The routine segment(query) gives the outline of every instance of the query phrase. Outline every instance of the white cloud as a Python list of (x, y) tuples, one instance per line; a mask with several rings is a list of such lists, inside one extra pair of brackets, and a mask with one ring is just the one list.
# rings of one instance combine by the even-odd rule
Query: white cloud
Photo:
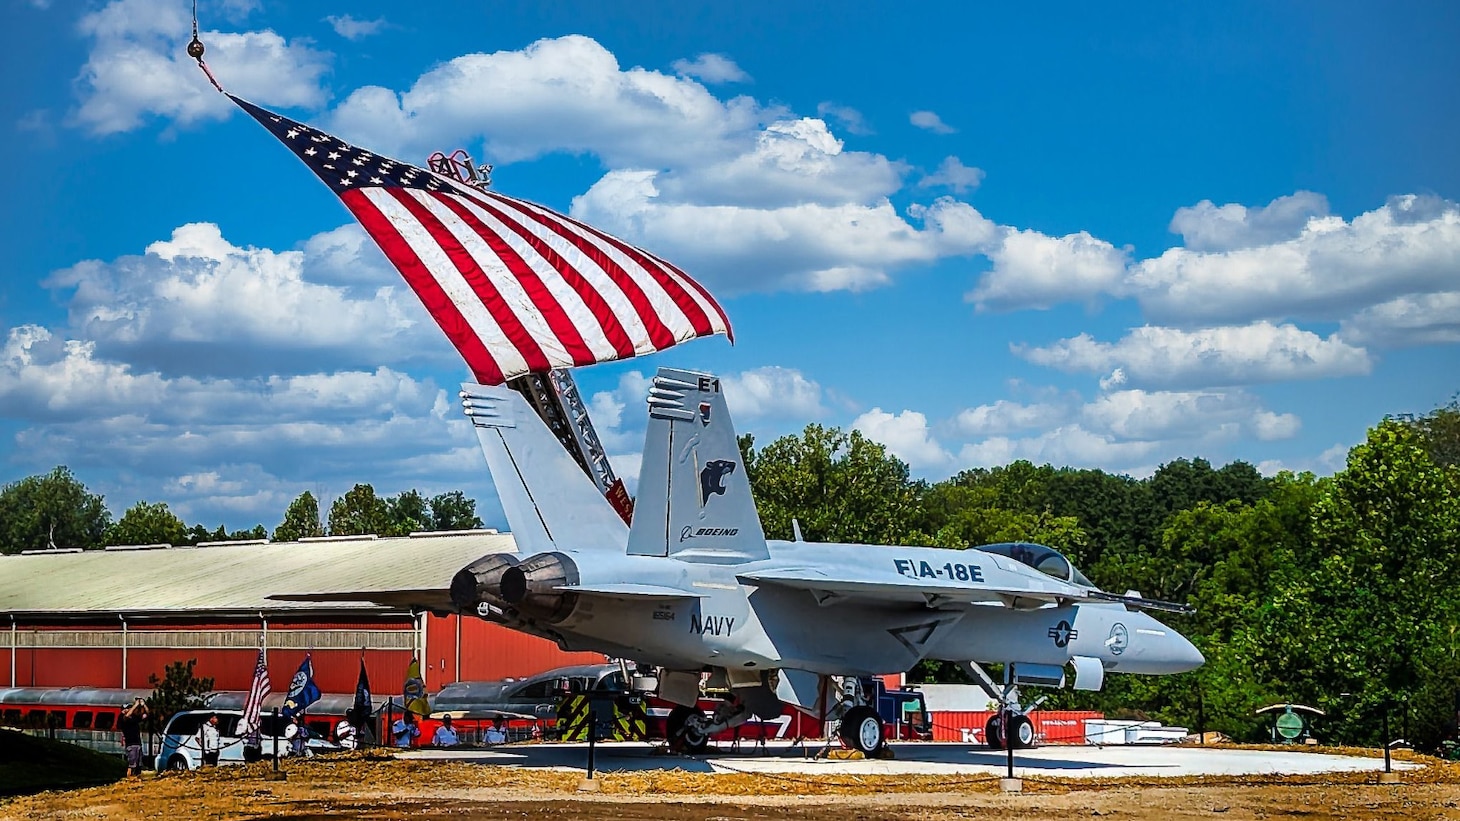
[(384, 18), (378, 18), (374, 20), (359, 20), (347, 14), (345, 15), (331, 15), (324, 18), (338, 35), (352, 41), (365, 38), (381, 31), (387, 24)]
[(137, 499), (157, 500), (158, 487), (179, 515), (257, 519), (273, 525), (290, 498), (317, 485), (342, 492), (357, 481), (372, 481), (385, 493), (383, 482), (415, 482), (442, 490), (458, 487), (480, 496), (485, 487), (479, 452), (473, 460), (462, 455), (477, 451), (469, 428), (435, 384), (393, 370), (317, 372), (291, 376), (224, 378), (170, 377), (99, 357), (94, 342), (59, 337), (47, 329), (31, 325), (11, 328), (0, 358), (0, 414), (20, 424), (10, 456), (12, 463), (40, 471), (57, 463), (110, 471), (101, 486), (116, 514)]
[(1261, 407), (1256, 397), (1241, 391), (1190, 391), (1186, 392), (1127, 390), (1103, 394), (1084, 406), (1081, 411), (1081, 425), (1094, 433), (1111, 435), (1124, 440), (1183, 440), (1194, 441), (1240, 433), (1246, 433), (1264, 441), (1291, 438), (1300, 428), (1301, 422), (1294, 414), (1276, 414)]
[(957, 130), (945, 124), (936, 112), (925, 110), (912, 112), (909, 119), (913, 126), (939, 134), (952, 134)]
[(748, 150), (711, 162), (674, 171), (659, 172), (655, 176), (656, 190), (663, 201), (747, 205), (765, 208), (794, 204), (817, 203), (823, 204), (866, 203), (888, 195), (901, 188), (906, 166), (876, 154), (843, 151), (843, 142), (830, 133), (823, 120), (806, 118), (795, 120), (778, 120), (761, 130)]
[(1010, 230), (1005, 231), (1001, 242), (989, 253), (993, 266), (966, 297), (980, 309), (1007, 310), (1025, 308), (1047, 308), (1060, 302), (1093, 299), (1102, 294), (1118, 291), (1127, 266), (1130, 249), (1120, 249), (1083, 231), (1061, 237), (1052, 237), (1033, 230)]
[[(1212, 323), (1288, 317), (1339, 319), (1370, 306), (1402, 296), (1453, 291), (1460, 264), (1460, 205), (1435, 198), (1410, 195), (1397, 198), (1348, 222), (1337, 216), (1311, 216), (1295, 236), (1268, 244), (1209, 251), (1175, 248), (1132, 267), (1126, 290), (1137, 297), (1148, 318), (1161, 323)], [(1295, 215), (1263, 219), (1277, 228), (1256, 230), (1244, 222), (1228, 233), (1214, 227), (1208, 213), (1196, 235), (1208, 243), (1235, 242), (1286, 231), (1315, 206), (1311, 201)]]
[[(70, 120), (97, 135), (128, 131), (139, 127), (149, 115), (163, 117), (178, 125), (227, 117), (235, 107), (212, 87), (183, 49), (192, 32), (185, 3), (157, 3), (150, 0), (115, 0), (107, 5), (82, 17), (77, 29), (92, 42), (87, 60), (75, 82), (79, 98)], [(323, 76), (329, 66), (329, 56), (266, 30), (240, 33), (205, 32), (200, 35), (207, 48), (206, 60), (217, 76), (226, 78), (229, 91), (262, 104), (284, 106), (317, 106), (324, 102)]]
[(960, 466), (1001, 466), (1015, 460), (1023, 459), (1039, 464), (1047, 463), (1075, 467), (1098, 467), (1115, 472), (1133, 472), (1128, 466), (1148, 460), (1161, 447), (1161, 443), (1145, 441), (1123, 441), (1114, 435), (1094, 433), (1077, 424), (1070, 424), (1027, 438), (994, 437), (984, 441), (965, 445), (958, 454), (957, 461)]
[(1261, 475), (1272, 477), (1282, 471), (1290, 471), (1296, 473), (1311, 472), (1317, 475), (1331, 475), (1345, 468), (1350, 445), (1336, 443), (1314, 457), (1291, 459), (1273, 459), (1260, 461), (1256, 466)]
[(1069, 415), (1069, 409), (1059, 404), (1042, 403), (1022, 404), (1001, 399), (993, 403), (963, 410), (954, 418), (954, 426), (961, 433), (968, 436), (997, 436), (1035, 428), (1047, 428), (1065, 421)]
[(823, 291), (868, 289), (890, 282), (893, 268), (934, 261), (945, 256), (975, 253), (994, 237), (995, 226), (967, 204), (944, 198), (929, 206), (910, 209), (909, 216), (923, 221), (921, 230), (908, 222), (885, 200), (869, 205), (849, 203), (831, 206), (811, 203), (768, 208), (664, 202), (659, 199), (655, 172), (611, 172), (573, 202), (572, 215), (634, 240), (675, 261), (719, 294), (780, 289)]
[(1339, 336), (1346, 341), (1392, 348), (1460, 342), (1460, 292), (1447, 292), (1404, 296), (1364, 309), (1341, 323)]
[(779, 366), (765, 366), (721, 378), (727, 405), (736, 419), (784, 418), (803, 422), (825, 416), (826, 410), (822, 404), (822, 390), (819, 384), (809, 379), (798, 370)]
[[(331, 231), (305, 241), (305, 251), (276, 251), (231, 245), (214, 224), (200, 223), (177, 227), (169, 240), (152, 243), (141, 257), (123, 257), (111, 262), (87, 261), (53, 274), (43, 284), (67, 298), (70, 333), (132, 363), (174, 372), (229, 374), (317, 368), (323, 363), (361, 366), (423, 358), (447, 361), (450, 349), (414, 295), (379, 261), (379, 254), (354, 230)], [(324, 284), (343, 280), (351, 270), (357, 281), (349, 285)], [(317, 260), (323, 282), (312, 281), (311, 272)]]
[(940, 186), (947, 187), (958, 193), (965, 193), (978, 187), (985, 176), (985, 172), (979, 168), (966, 166), (956, 157), (950, 156), (945, 158), (935, 173), (926, 176), (917, 184), (920, 188)]
[(854, 108), (837, 104), (829, 101), (823, 101), (817, 105), (817, 115), (824, 118), (829, 117), (849, 133), (856, 135), (867, 135), (873, 133), (862, 113)]
[(675, 72), (683, 76), (693, 77), (709, 83), (735, 83), (748, 82), (752, 79), (731, 59), (724, 55), (713, 53), (704, 53), (692, 60), (680, 59), (671, 64)]
[(382, 153), (403, 157), (423, 156), (443, 145), (485, 142), (485, 159), (498, 164), (529, 159), (558, 151), (597, 154), (610, 168), (662, 168), (717, 160), (752, 146), (759, 123), (779, 118), (745, 96), (722, 102), (696, 81), (640, 68), (621, 69), (615, 56), (591, 38), (576, 35), (538, 41), (521, 50), (458, 56), (426, 72), (404, 93), (372, 85), (355, 90), (335, 109), (329, 126), (335, 133)]
[(1106, 373), (1118, 367), (1131, 385), (1168, 387), (1233, 385), (1363, 374), (1368, 374), (1374, 361), (1365, 350), (1348, 344), (1334, 335), (1325, 338), (1293, 326), (1259, 322), (1244, 326), (1226, 326), (1193, 331), (1149, 326), (1135, 328), (1117, 343), (1099, 342), (1086, 333), (1043, 347), (1013, 346), (1014, 353), (1031, 362), (1069, 372)]
[(1312, 219), (1329, 216), (1327, 198), (1313, 192), (1299, 191), (1294, 194), (1277, 198), (1266, 206), (1253, 208), (1237, 204), (1215, 205), (1211, 200), (1204, 200), (1196, 205), (1178, 209), (1170, 224), (1170, 230), (1181, 235), (1186, 249), (1194, 251), (1221, 251), (1270, 244), (1298, 237)]
[(851, 426), (872, 440), (885, 445), (889, 452), (906, 462), (912, 470), (919, 470), (940, 467), (949, 463), (953, 457), (933, 439), (925, 414), (907, 409), (895, 415), (876, 407), (854, 419)]

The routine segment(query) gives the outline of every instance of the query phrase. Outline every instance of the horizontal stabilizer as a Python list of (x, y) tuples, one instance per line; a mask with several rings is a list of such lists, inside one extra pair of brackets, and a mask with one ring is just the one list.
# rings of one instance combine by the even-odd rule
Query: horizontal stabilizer
[(701, 598), (701, 594), (680, 589), (653, 585), (624, 583), (626, 584), (582, 585), (567, 585), (556, 587), (555, 590), (569, 591), (581, 594), (624, 599), (680, 599)]
[(272, 600), (302, 602), (337, 603), (357, 603), (366, 602), (392, 608), (443, 611), (454, 611), (448, 588), (394, 590), (352, 591), (277, 594), (267, 597)]
[(784, 568), (758, 571), (739, 575), (739, 579), (744, 583), (772, 584), (788, 588), (807, 590), (826, 600), (842, 597), (870, 598), (881, 601), (919, 603), (931, 605), (942, 603), (975, 603), (984, 602), (1011, 605), (1021, 600), (1025, 603), (1057, 602), (1084, 597), (1085, 590), (1052, 580), (1048, 587), (1001, 587), (986, 585), (957, 585), (944, 582), (926, 582), (918, 580), (896, 581), (885, 579), (860, 579), (847, 576), (833, 576), (815, 568)]

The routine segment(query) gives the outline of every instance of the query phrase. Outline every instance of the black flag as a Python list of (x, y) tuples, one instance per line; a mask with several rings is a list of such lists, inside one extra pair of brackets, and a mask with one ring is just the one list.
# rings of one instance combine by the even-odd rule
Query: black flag
[(353, 709), (353, 722), (358, 730), (367, 727), (372, 715), (373, 708), (368, 677), (363, 657), (360, 662), (360, 670), (356, 688)]

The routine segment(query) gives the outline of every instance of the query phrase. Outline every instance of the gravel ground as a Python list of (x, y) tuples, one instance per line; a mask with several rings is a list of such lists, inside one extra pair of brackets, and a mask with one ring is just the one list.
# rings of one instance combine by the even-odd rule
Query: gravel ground
[(52, 792), (0, 802), (0, 821), (40, 819), (287, 819), (294, 821), (321, 819), (556, 819), (629, 819), (653, 821), (756, 819), (857, 821), (948, 818), (1083, 819), (1107, 816), (1122, 819), (1460, 819), (1460, 765), (1434, 762), (1423, 769), (1405, 773), (1403, 785), (1379, 785), (1373, 772), (1297, 777), (1195, 777), (1176, 779), (1026, 780), (1024, 794), (1000, 794), (996, 780), (985, 778), (850, 776), (817, 779), (659, 771), (602, 775), (597, 793), (578, 792), (581, 774), (465, 764), (395, 760), (358, 754), (348, 757), (289, 763), (284, 780), (273, 780), (267, 765), (168, 775), (67, 792)]

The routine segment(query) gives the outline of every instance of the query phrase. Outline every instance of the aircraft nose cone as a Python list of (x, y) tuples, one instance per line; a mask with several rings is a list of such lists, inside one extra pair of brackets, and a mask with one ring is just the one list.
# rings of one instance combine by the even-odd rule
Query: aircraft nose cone
[(1171, 650), (1171, 672), (1176, 673), (1185, 672), (1196, 669), (1204, 664), (1205, 658), (1198, 648), (1184, 636), (1173, 633), (1174, 646)]

